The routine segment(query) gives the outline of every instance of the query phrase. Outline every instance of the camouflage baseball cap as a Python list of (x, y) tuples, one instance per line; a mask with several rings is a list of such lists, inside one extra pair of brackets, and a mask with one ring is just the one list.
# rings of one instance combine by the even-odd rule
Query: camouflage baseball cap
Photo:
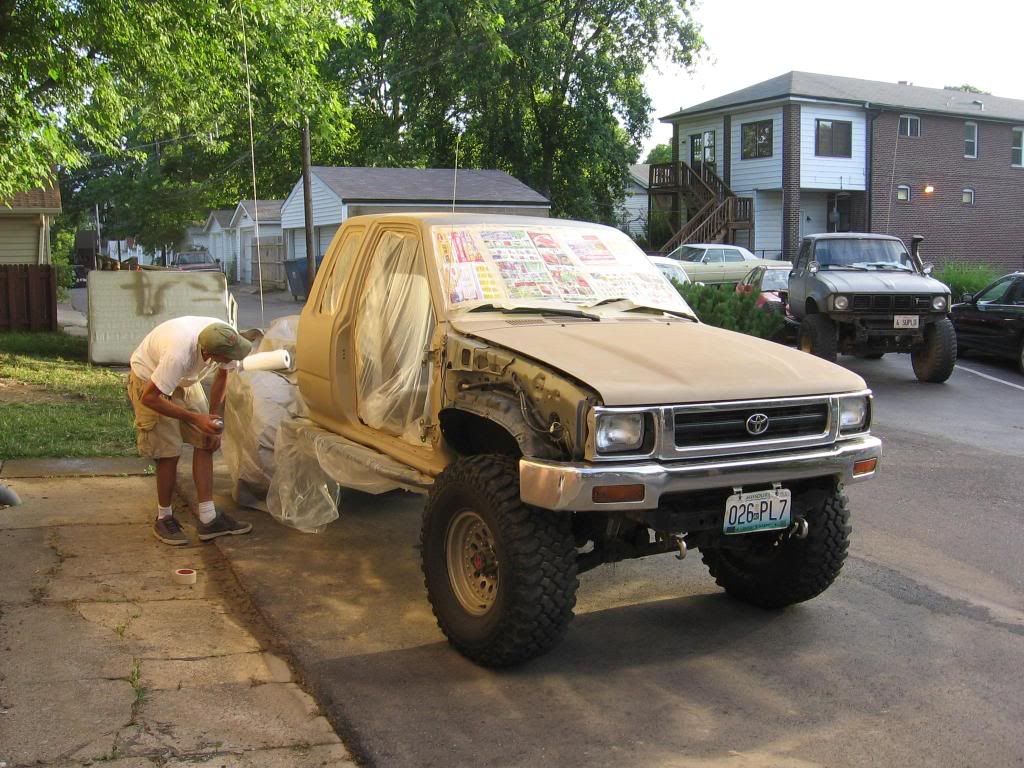
[(199, 346), (206, 354), (224, 357), (233, 360), (240, 360), (247, 356), (251, 349), (251, 343), (229, 325), (217, 322), (209, 325), (202, 330), (199, 336)]

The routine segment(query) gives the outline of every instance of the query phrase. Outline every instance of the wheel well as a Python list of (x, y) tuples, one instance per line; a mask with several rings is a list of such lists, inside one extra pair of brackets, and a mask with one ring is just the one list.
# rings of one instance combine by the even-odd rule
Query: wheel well
[(499, 454), (521, 458), (522, 452), (516, 439), (507, 429), (493, 421), (479, 415), (456, 409), (447, 409), (442, 411), (439, 418), (443, 436), (450, 446), (461, 455)]
[(816, 301), (812, 298), (807, 298), (805, 306), (805, 314), (817, 314), (819, 311)]

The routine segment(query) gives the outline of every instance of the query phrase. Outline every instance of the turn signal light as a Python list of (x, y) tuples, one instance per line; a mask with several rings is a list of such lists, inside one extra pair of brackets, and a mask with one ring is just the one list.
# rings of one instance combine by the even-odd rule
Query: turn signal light
[(643, 484), (630, 484), (628, 485), (622, 485), (600, 486), (594, 488), (592, 492), (592, 498), (595, 503), (612, 503), (635, 502), (643, 501), (645, 494), (645, 488)]
[(873, 458), (855, 462), (853, 469), (853, 477), (869, 474), (875, 471), (877, 464), (877, 459)]

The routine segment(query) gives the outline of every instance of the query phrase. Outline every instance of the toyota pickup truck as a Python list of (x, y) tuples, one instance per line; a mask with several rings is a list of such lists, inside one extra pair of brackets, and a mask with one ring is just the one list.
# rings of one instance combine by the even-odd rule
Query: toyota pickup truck
[(860, 376), (817, 357), (701, 323), (672, 285), (624, 232), (574, 221), (499, 215), (426, 213), (353, 217), (335, 235), (301, 315), (297, 341), (298, 382), (312, 419), (320, 426), (417, 471), (431, 480), (421, 527), (422, 565), (428, 597), (439, 625), (455, 649), (484, 666), (512, 665), (545, 653), (565, 634), (573, 614), (580, 573), (604, 564), (658, 554), (698, 552), (718, 584), (737, 599), (771, 610), (810, 599), (830, 586), (843, 565), (851, 529), (844, 485), (869, 479), (878, 471), (882, 443), (870, 433), (872, 397)]

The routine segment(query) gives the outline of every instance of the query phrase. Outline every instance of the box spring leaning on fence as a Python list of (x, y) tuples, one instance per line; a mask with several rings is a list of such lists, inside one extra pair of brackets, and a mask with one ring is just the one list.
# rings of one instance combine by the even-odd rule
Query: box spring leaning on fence
[(26, 330), (31, 331), (57, 331), (56, 296), (57, 292), (56, 269), (48, 265), (0, 265), (0, 331)]

